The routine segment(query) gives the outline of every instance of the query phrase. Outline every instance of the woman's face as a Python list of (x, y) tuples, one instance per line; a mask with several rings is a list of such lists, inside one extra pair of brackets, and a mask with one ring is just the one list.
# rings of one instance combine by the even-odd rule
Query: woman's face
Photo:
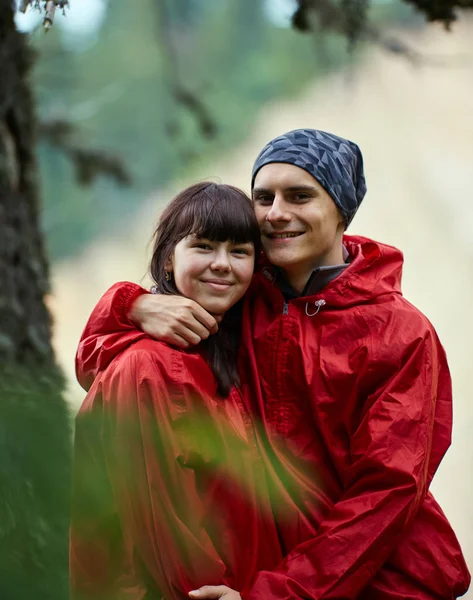
[(254, 247), (251, 242), (237, 244), (230, 241), (218, 242), (205, 239), (190, 235), (180, 241), (175, 247), (173, 254), (166, 267), (167, 271), (173, 272), (174, 279), (176, 286), (182, 295), (195, 301), (210, 313), (217, 316), (221, 316), (241, 298), (248, 288), (254, 271), (255, 255)]

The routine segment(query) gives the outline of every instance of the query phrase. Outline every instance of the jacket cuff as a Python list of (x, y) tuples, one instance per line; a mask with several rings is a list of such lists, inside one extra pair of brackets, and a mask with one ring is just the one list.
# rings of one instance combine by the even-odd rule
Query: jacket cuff
[(135, 284), (132, 284), (123, 289), (123, 293), (119, 296), (118, 309), (119, 313), (124, 323), (131, 327), (136, 328), (136, 323), (133, 322), (129, 316), (134, 302), (138, 297), (144, 294), (149, 294), (150, 292), (142, 287)]

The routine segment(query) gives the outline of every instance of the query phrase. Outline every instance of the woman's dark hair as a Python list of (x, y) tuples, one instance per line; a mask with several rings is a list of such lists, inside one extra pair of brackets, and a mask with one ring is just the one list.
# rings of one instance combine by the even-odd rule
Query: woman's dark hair
[[(229, 240), (234, 243), (253, 243), (255, 250), (255, 263), (260, 252), (260, 233), (251, 201), (244, 192), (233, 186), (208, 182), (202, 182), (188, 187), (176, 196), (165, 209), (160, 218), (155, 234), (154, 246), (150, 266), (150, 272), (155, 284), (154, 288), (157, 293), (165, 294), (180, 295), (173, 278), (166, 280), (165, 273), (165, 265), (179, 242), (190, 234), (213, 241), (223, 242)], [(225, 398), (228, 394), (232, 386), (239, 383), (237, 364), (237, 357), (240, 338), (241, 312), (242, 301), (238, 302), (229, 309), (220, 324), (218, 333), (201, 342), (208, 363), (217, 381), (219, 394)]]

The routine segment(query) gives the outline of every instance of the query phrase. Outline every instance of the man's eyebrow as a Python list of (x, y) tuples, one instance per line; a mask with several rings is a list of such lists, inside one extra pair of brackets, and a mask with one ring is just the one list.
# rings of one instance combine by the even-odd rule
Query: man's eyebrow
[(272, 191), (268, 189), (264, 188), (253, 188), (253, 194), (258, 193), (263, 193), (261, 192), (268, 193), (272, 193)]
[(304, 191), (313, 192), (317, 192), (317, 187), (308, 185), (301, 184), (303, 185), (292, 186), (287, 188), (283, 191), (288, 192)]
[[(295, 186), (291, 186), (284, 189), (284, 192), (307, 191), (310, 192), (318, 192), (318, 187), (303, 184)], [(266, 193), (270, 194), (274, 192), (270, 189), (264, 188), (253, 188), (253, 194), (260, 193)]]

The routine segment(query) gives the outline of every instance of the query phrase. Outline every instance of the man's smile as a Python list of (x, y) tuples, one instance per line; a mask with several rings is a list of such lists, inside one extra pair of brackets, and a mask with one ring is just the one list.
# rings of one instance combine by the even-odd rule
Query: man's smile
[(279, 233), (275, 232), (270, 232), (272, 233), (266, 233), (266, 237), (277, 240), (280, 239), (284, 239), (297, 237), (301, 236), (305, 232), (283, 232)]

